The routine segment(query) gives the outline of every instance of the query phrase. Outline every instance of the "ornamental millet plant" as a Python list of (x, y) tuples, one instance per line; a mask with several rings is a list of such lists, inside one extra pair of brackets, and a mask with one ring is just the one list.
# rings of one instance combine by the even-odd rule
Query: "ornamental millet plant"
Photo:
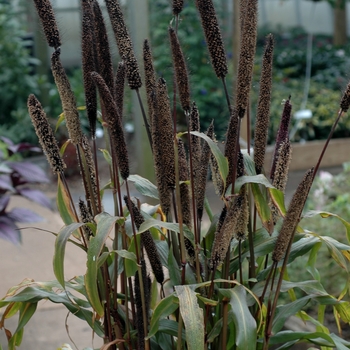
[[(33, 305), (42, 299), (60, 300), (70, 312), (88, 323), (94, 333), (103, 339), (103, 349), (268, 349), (270, 345), (282, 344), (283, 349), (305, 340), (326, 347), (349, 348), (350, 343), (333, 334), (321, 323), (326, 305), (331, 304), (338, 323), (350, 321), (350, 303), (342, 299), (346, 291), (337, 296), (329, 295), (315, 275), (308, 281), (299, 281), (297, 276), (288, 276), (288, 267), (300, 256), (312, 253), (309, 263), (314, 272), (317, 267), (314, 259), (321, 244), (326, 244), (339, 264), (348, 257), (350, 246), (318, 235), (303, 228), (302, 219), (305, 202), (327, 146), (339, 120), (350, 104), (350, 84), (340, 103), (340, 110), (316, 165), (306, 172), (286, 211), (284, 197), (292, 150), (288, 135), (292, 106), (290, 96), (284, 103), (270, 175), (265, 172), (265, 156), (271, 94), (274, 43), (272, 34), (267, 36), (262, 66), (254, 146), (254, 154), (250, 154), (250, 135), (247, 135), (249, 150), (242, 149), (239, 140), (241, 120), (250, 124), (249, 103), (257, 34), (257, 0), (241, 0), (241, 47), (234, 103), (229, 94), (226, 79), (229, 70), (219, 23), (213, 0), (196, 0), (195, 4), (203, 29), (211, 64), (227, 98), (227, 131), (223, 154), (218, 148), (215, 136), (215, 114), (208, 130), (201, 134), (200, 110), (191, 98), (190, 68), (178, 29), (187, 24), (181, 17), (186, 8), (183, 1), (172, 1), (171, 12), (175, 18), (164, 18), (170, 25), (168, 35), (174, 71), (174, 81), (168, 82), (155, 71), (151, 39), (146, 39), (143, 44), (143, 67), (139, 66), (124, 18), (123, 9), (118, 0), (105, 0), (119, 54), (119, 61), (115, 61), (110, 53), (105, 22), (97, 0), (81, 0), (82, 22), (82, 60), (87, 118), (90, 126), (90, 135), (83, 135), (74, 96), (60, 58), (60, 51), (66, 49), (60, 39), (50, 0), (35, 3), (49, 46), (53, 47), (52, 70), (60, 95), (70, 139), (76, 148), (85, 197), (74, 203), (64, 174), (65, 166), (47, 118), (37, 97), (29, 95), (28, 109), (39, 139), (52, 170), (58, 177), (58, 209), (65, 221), (65, 226), (57, 235), (53, 265), (57, 281), (25, 284), (13, 294), (9, 292), (0, 302), (4, 315), (0, 327), (6, 329), (11, 350), (20, 345), (24, 322), (13, 332), (8, 329), (6, 319), (18, 311), (30, 319), (21, 305)], [(138, 96), (153, 156), (156, 179), (155, 184), (133, 173), (129, 164), (134, 155), (128, 151), (123, 125), (125, 84)], [(73, 277), (64, 275), (64, 250), (69, 241), (86, 252), (86, 272), (84, 276)], [(97, 122), (102, 124), (106, 137), (106, 147), (103, 151), (109, 163), (110, 182), (104, 186), (99, 179), (99, 160), (95, 137)], [(286, 319), (294, 314), (317, 325), (317, 330), (294, 333), (282, 329)], [(206, 192), (209, 167), (222, 210), (213, 214)], [(103, 189), (113, 191), (114, 213), (106, 213), (102, 206)], [(142, 195), (158, 199), (158, 205), (150, 205), (130, 196), (130, 181)], [(305, 306), (311, 302), (320, 304), (317, 320), (307, 313)], [(185, 116), (187, 132), (179, 132), (177, 112), (181, 108)], [(148, 108), (143, 107), (140, 92), (145, 87)], [(302, 297), (297, 301), (294, 289), (301, 289)], [(170, 97), (168, 93), (171, 85), (174, 94)], [(144, 82), (139, 71), (144, 71)]]

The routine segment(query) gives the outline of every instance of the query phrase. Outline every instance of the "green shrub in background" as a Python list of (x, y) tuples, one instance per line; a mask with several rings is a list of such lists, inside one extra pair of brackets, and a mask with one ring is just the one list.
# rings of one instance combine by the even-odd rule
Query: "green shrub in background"
[[(183, 50), (186, 58), (189, 71), (191, 86), (191, 94), (192, 98), (196, 103), (201, 114), (201, 126), (205, 131), (213, 119), (217, 121), (215, 130), (219, 140), (223, 139), (227, 128), (228, 118), (227, 113), (225, 96), (211, 67), (209, 56), (206, 49), (206, 44), (200, 22), (194, 2), (187, 2), (184, 7), (182, 14), (181, 19), (187, 25), (179, 26), (178, 35), (183, 46)], [(167, 15), (171, 16), (171, 10), (168, 0), (157, 0), (150, 2), (150, 23), (158, 24), (151, 30), (151, 41), (154, 48), (153, 51), (156, 72), (168, 82), (172, 81), (173, 72), (168, 35), (168, 23), (162, 19)], [(221, 1), (214, 1), (218, 15), (222, 22), (223, 5)], [(180, 117), (183, 112), (179, 108), (179, 121), (185, 128), (185, 122), (184, 117)], [(172, 95), (172, 87), (169, 85), (169, 94)]]
[(30, 121), (26, 106), (26, 97), (29, 89), (38, 93), (39, 89), (39, 85), (46, 82), (33, 73), (33, 67), (39, 63), (37, 59), (31, 57), (30, 53), (27, 47), (31, 44), (29, 40), (25, 40), (25, 33), (13, 9), (13, 4), (0, 4), (0, 85), (1, 89), (0, 104), (0, 135), (5, 136), (17, 143), (23, 141), (37, 143), (37, 137), (31, 128), (27, 128)]

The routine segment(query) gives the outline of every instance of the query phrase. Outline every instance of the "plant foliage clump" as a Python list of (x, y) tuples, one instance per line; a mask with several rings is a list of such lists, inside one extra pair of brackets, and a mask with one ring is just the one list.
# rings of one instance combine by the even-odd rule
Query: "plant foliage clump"
[[(324, 347), (341, 349), (350, 348), (350, 342), (329, 331), (323, 323), (326, 305), (330, 305), (340, 333), (342, 323), (350, 323), (350, 304), (345, 297), (349, 292), (348, 275), (343, 290), (330, 294), (324, 287), (317, 269), (317, 253), (321, 245), (326, 246), (337, 268), (348, 270), (350, 244), (350, 224), (338, 216), (347, 231), (339, 240), (307, 230), (303, 223), (303, 209), (329, 141), (347, 108), (348, 87), (335, 119), (319, 158), (305, 174), (286, 210), (283, 191), (287, 180), (291, 149), (288, 133), (292, 109), (292, 99), (286, 94), (275, 143), (275, 150), (270, 175), (265, 169), (264, 157), (268, 119), (266, 115), (271, 94), (272, 36), (268, 36), (263, 61), (262, 88), (255, 137), (260, 138), (255, 147), (256, 163), (250, 149), (242, 149), (239, 140), (241, 124), (250, 118), (249, 105), (257, 31), (257, 0), (241, 1), (241, 48), (236, 89), (238, 97), (235, 103), (230, 99), (226, 84), (226, 58), (213, 0), (198, 0), (190, 15), (199, 17), (205, 34), (202, 46), (212, 66), (205, 61), (202, 66), (217, 71), (212, 77), (217, 90), (221, 89), (224, 100), (205, 133), (201, 133), (202, 106), (194, 101), (187, 74), (186, 56), (191, 44), (182, 46), (181, 31), (190, 28), (192, 23), (182, 16), (182, 3), (178, 1), (163, 7), (164, 24), (170, 24), (169, 61), (176, 73), (169, 79), (160, 76), (152, 63), (153, 41), (144, 44), (146, 88), (149, 115), (139, 99), (153, 155), (157, 185), (142, 177), (131, 173), (122, 120), (125, 112), (121, 104), (123, 89), (115, 89), (111, 74), (108, 54), (104, 45), (82, 45), (83, 70), (90, 94), (93, 81), (98, 92), (102, 111), (90, 110), (89, 120), (100, 121), (106, 136), (106, 148), (102, 150), (110, 168), (110, 180), (105, 186), (99, 183), (99, 167), (93, 128), (89, 141), (82, 132), (72, 91), (60, 61), (60, 48), (54, 48), (52, 64), (59, 90), (69, 133), (76, 150), (85, 192), (77, 208), (71, 197), (63, 168), (52, 167), (58, 179), (57, 205), (65, 225), (57, 235), (53, 265), (57, 281), (42, 283), (24, 283), (11, 290), (0, 302), (4, 314), (0, 326), (6, 330), (10, 350), (20, 345), (24, 327), (35, 311), (38, 301), (45, 299), (64, 304), (72, 314), (86, 321), (94, 333), (105, 340), (102, 349), (267, 349), (280, 343), (280, 349), (290, 348), (295, 344), (306, 341)], [(118, 0), (105, 0), (130, 89), (136, 94), (143, 88), (139, 73), (142, 68), (135, 59), (131, 41)], [(71, 279), (64, 275), (64, 256), (67, 243), (72, 242), (86, 253), (86, 274)], [(209, 165), (221, 205), (219, 212), (213, 213), (206, 194)], [(295, 332), (283, 329), (286, 321), (292, 315), (314, 324), (314, 330)], [(308, 256), (307, 268), (311, 276), (301, 280), (287, 272), (303, 256)], [(222, 127), (218, 115), (224, 115), (227, 128), (224, 154), (218, 146), (214, 135), (217, 124)], [(31, 95), (28, 100), (29, 112), (35, 126), (38, 114), (45, 123), (45, 115), (35, 97)], [(48, 145), (46, 133), (37, 133), (51, 165), (60, 163), (50, 158), (53, 143), (50, 130), (46, 127), (51, 141)], [(106, 189), (112, 190), (115, 205), (113, 214), (104, 211), (101, 198)], [(144, 196), (159, 200), (160, 204), (150, 205), (130, 196), (130, 183)], [(104, 26), (103, 18), (95, 12), (92, 36), (98, 38)], [(17, 329), (12, 333), (5, 320), (18, 312), (20, 316)], [(97, 0), (81, 0), (83, 10), (96, 9)], [(318, 318), (307, 312), (311, 302), (318, 305)], [(184, 118), (188, 131), (177, 130), (179, 118)], [(208, 101), (215, 103), (215, 95), (208, 90)], [(206, 83), (199, 80), (193, 84), (197, 89)], [(172, 99), (168, 96), (168, 86), (172, 86)], [(41, 16), (44, 29), (47, 24), (45, 16)], [(44, 0), (47, 10), (51, 5), (49, 0)], [(330, 214), (318, 212), (323, 218)], [(96, 60), (85, 59), (91, 54)]]

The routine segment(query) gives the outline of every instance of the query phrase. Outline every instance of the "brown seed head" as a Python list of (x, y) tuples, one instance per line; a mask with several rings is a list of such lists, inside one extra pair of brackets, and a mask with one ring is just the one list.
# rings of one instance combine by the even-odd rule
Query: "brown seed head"
[(293, 196), (284, 220), (278, 237), (276, 243), (272, 256), (272, 260), (275, 262), (279, 262), (285, 255), (290, 242), (292, 242), (296, 228), (301, 218), (302, 211), (303, 209), (312, 184), (314, 168), (312, 168), (306, 172), (303, 179), (297, 188)]
[(218, 23), (216, 15), (214, 6), (212, 0), (197, 0), (196, 3), (200, 16), (202, 25), (207, 43), (212, 65), (216, 74), (219, 79), (225, 77), (228, 71), (225, 51), (222, 37), (220, 29)]
[(115, 91), (114, 78), (113, 67), (109, 44), (108, 39), (107, 32), (104, 20), (98, 1), (93, 0), (94, 25), (94, 29), (96, 41), (96, 45), (98, 68), (96, 71), (101, 75), (105, 82), (108, 88), (114, 96)]
[(49, 0), (34, 0), (35, 5), (46, 37), (49, 46), (57, 49), (61, 46), (61, 42), (59, 33), (54, 13), (51, 4)]
[[(79, 208), (80, 216), (82, 222), (86, 224), (95, 222), (94, 221), (93, 216), (92, 217), (91, 213), (88, 208), (85, 204), (83, 200), (79, 199), (79, 205), (78, 203)], [(82, 226), (86, 241), (87, 241), (93, 236), (93, 232), (90, 228), (89, 226), (85, 225), (83, 226)]]
[(290, 102), (290, 96), (289, 99), (285, 102), (284, 106), (281, 120), (277, 135), (275, 147), (273, 157), (272, 165), (270, 173), (270, 177), (273, 181), (273, 178), (275, 171), (277, 160), (278, 154), (278, 150), (283, 142), (286, 142), (289, 138), (289, 127), (291, 116), (292, 106)]
[[(92, 151), (87, 137), (84, 134), (82, 141), (82, 148), (87, 167), (83, 173), (87, 178), (85, 179), (86, 183), (91, 183), (91, 190), (89, 185), (87, 188), (88, 192), (93, 192), (88, 194), (88, 202), (94, 201), (95, 208), (99, 208), (99, 196), (97, 182), (98, 180), (96, 176), (95, 163), (94, 163)], [(95, 213), (96, 216), (99, 213)], [(93, 206), (90, 204), (89, 202), (90, 206)], [(94, 212), (93, 209), (92, 212)]]
[(234, 237), (238, 240), (243, 240), (245, 239), (247, 235), (247, 231), (249, 216), (248, 191), (247, 193), (247, 191), (246, 186), (242, 186), (239, 195), (242, 199), (241, 204), (241, 212), (238, 218), (237, 217), (237, 221), (234, 233)]
[(248, 0), (245, 9), (245, 13), (241, 33), (240, 53), (237, 76), (236, 97), (236, 106), (239, 118), (243, 118), (248, 104), (254, 64), (254, 59), (256, 47), (257, 28), (258, 0)]
[[(145, 338), (143, 316), (142, 297), (140, 285), (140, 280), (139, 271), (137, 271), (135, 276), (134, 289), (134, 296), (136, 308), (136, 318), (135, 322), (137, 333), (137, 337), (138, 345), (137, 349), (141, 350), (145, 350)], [(142, 258), (141, 263), (141, 269), (143, 289), (145, 304), (146, 313), (148, 316), (150, 302), (151, 298), (151, 284), (152, 286), (151, 280), (148, 274), (145, 261)]]
[(112, 152), (116, 155), (120, 173), (124, 180), (128, 178), (129, 174), (129, 161), (125, 138), (120, 116), (116, 105), (114, 99), (102, 77), (97, 73), (93, 71), (92, 77), (99, 91), (100, 96), (104, 105), (106, 112), (107, 122), (109, 127), (111, 143), (112, 143)]
[(27, 102), (28, 110), (37, 135), (42, 148), (46, 156), (52, 170), (56, 174), (64, 173), (63, 171), (66, 166), (60, 155), (59, 148), (56, 140), (53, 133), (46, 115), (40, 103), (34, 95), (30, 95)]
[(260, 83), (260, 91), (257, 111), (254, 140), (254, 161), (257, 173), (257, 174), (261, 174), (264, 164), (269, 123), (270, 115), (270, 104), (271, 98), (272, 76), (273, 48), (274, 44), (272, 35), (270, 33), (266, 39), (266, 43), (264, 55), (263, 57), (262, 68)]
[(93, 31), (91, 25), (93, 22), (93, 15), (92, 8), (90, 2), (86, 0), (81, 0), (82, 14), (82, 65), (85, 99), (87, 114), (90, 126), (90, 132), (92, 137), (95, 138), (96, 131), (97, 111), (97, 96), (96, 87), (91, 77), (91, 72), (96, 71), (95, 63), (94, 46), (91, 44), (94, 42), (94, 38)]
[[(190, 196), (189, 187), (187, 183), (180, 183), (180, 193), (181, 203), (183, 222), (186, 225), (191, 229), (191, 213)], [(188, 181), (190, 177), (189, 176), (188, 166), (184, 144), (181, 139), (178, 139), (178, 157), (179, 175), (179, 179), (181, 182)]]
[(119, 62), (117, 69), (115, 83), (115, 91), (116, 103), (118, 110), (119, 113), (122, 119), (123, 114), (124, 94), (125, 78), (126, 74), (124, 62)]
[(153, 139), (154, 147), (161, 150), (161, 164), (159, 164), (163, 169), (162, 174), (163, 172), (164, 177), (161, 181), (166, 181), (167, 187), (171, 189), (175, 188), (175, 171), (174, 158), (175, 160), (173, 141), (173, 128), (171, 114), (170, 104), (165, 80), (161, 78), (158, 80), (157, 89), (157, 109), (155, 119), (155, 123), (158, 125), (154, 125), (155, 132), (153, 132)]
[(350, 104), (350, 83), (349, 83), (346, 88), (341, 100), (340, 104), (340, 108), (341, 108), (343, 112), (347, 112), (349, 108)]
[(142, 84), (138, 66), (136, 58), (133, 50), (132, 43), (127, 28), (125, 24), (124, 17), (118, 0), (105, 0), (112, 26), (114, 32), (119, 53), (120, 57), (124, 60), (126, 67), (127, 77), (128, 83), (131, 89), (136, 89), (140, 88)]
[(229, 169), (228, 175), (226, 179), (226, 190), (232, 182), (232, 176), (234, 169), (235, 162), (237, 162), (237, 153), (238, 133), (238, 129), (239, 121), (237, 112), (235, 108), (233, 108), (231, 114), (226, 138), (224, 154), (226, 158), (227, 156)]
[[(224, 185), (223, 180), (220, 173), (218, 164), (214, 155), (211, 152), (210, 159), (210, 164), (212, 179), (216, 194), (220, 196), (223, 194), (224, 189)], [(218, 142), (217, 141), (214, 134), (213, 139), (213, 141), (216, 142)]]
[(143, 56), (145, 76), (145, 84), (147, 97), (147, 101), (149, 114), (149, 121), (151, 128), (153, 117), (154, 111), (153, 100), (152, 96), (156, 91), (156, 77), (153, 64), (153, 59), (152, 54), (148, 40), (147, 39), (144, 41), (143, 52)]
[(179, 92), (180, 102), (182, 107), (185, 112), (189, 113), (191, 104), (190, 103), (190, 93), (187, 69), (184, 56), (176, 33), (174, 29), (169, 26), (169, 33), (171, 46), (172, 56), (176, 80), (176, 84)]
[[(291, 144), (289, 140), (282, 143), (278, 151), (278, 156), (274, 175), (273, 186), (277, 189), (283, 192), (285, 191), (286, 184), (287, 184), (289, 168), (292, 156), (292, 149)], [(270, 201), (270, 206), (272, 214), (274, 225), (277, 221), (279, 216), (279, 211), (272, 201)]]
[(54, 78), (60, 97), (68, 131), (71, 141), (75, 144), (81, 143), (83, 135), (81, 128), (75, 97), (64, 69), (61, 63), (60, 58), (60, 49), (58, 49), (52, 54), (51, 63), (51, 67)]
[(220, 229), (216, 231), (213, 245), (211, 258), (210, 262), (210, 266), (212, 269), (216, 268), (223, 262), (225, 257), (231, 241), (233, 237), (233, 232), (237, 225), (237, 221), (242, 212), (242, 196), (235, 196), (228, 210), (225, 218)]
[(173, 15), (178, 16), (176, 15), (180, 14), (183, 8), (183, 5), (184, 1), (182, 0), (173, 0), (172, 3)]
[[(161, 284), (164, 280), (164, 274), (159, 254), (156, 245), (150, 232), (147, 230), (141, 234), (141, 241), (144, 246), (157, 282)], [(129, 211), (132, 211), (134, 221), (137, 228), (139, 229), (142, 223), (145, 221), (140, 211), (134, 203), (125, 196), (124, 199)], [(131, 209), (130, 207), (131, 204)]]
[[(163, 161), (163, 150), (159, 135), (163, 132), (160, 121), (158, 113), (158, 100), (156, 94), (151, 94), (152, 102), (152, 108), (154, 112), (154, 118), (152, 122), (152, 137), (153, 153), (154, 165), (156, 176), (160, 205), (165, 215), (167, 215), (170, 211), (171, 203), (170, 190), (167, 182), (164, 176), (166, 172), (164, 168), (165, 165)], [(174, 176), (174, 182), (175, 180), (175, 174)]]

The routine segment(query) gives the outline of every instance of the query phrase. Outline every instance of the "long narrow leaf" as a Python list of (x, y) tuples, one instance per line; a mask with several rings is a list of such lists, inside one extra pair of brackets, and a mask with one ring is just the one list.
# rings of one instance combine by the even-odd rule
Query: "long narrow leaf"
[(203, 313), (198, 304), (196, 294), (190, 287), (185, 285), (186, 286), (175, 286), (175, 290), (179, 299), (180, 308), (180, 312), (183, 319), (186, 331), (187, 339), (187, 345), (189, 350), (194, 350), (203, 349), (204, 345), (204, 326)]
[(82, 223), (73, 223), (61, 229), (56, 238), (55, 245), (54, 255), (53, 260), (53, 267), (54, 273), (58, 281), (64, 289), (65, 288), (64, 271), (64, 258), (65, 254), (66, 244), (71, 234), (84, 224)]
[(99, 295), (97, 282), (98, 266), (98, 258), (100, 255), (107, 239), (110, 233), (114, 227), (116, 222), (119, 224), (123, 224), (124, 218), (117, 217), (111, 216), (107, 213), (104, 212), (96, 216), (95, 219), (97, 226), (96, 236), (91, 238), (90, 244), (87, 255), (87, 270), (85, 276), (85, 283), (86, 289), (91, 305), (100, 317), (104, 315), (104, 311)]
[(233, 321), (235, 325), (236, 335), (236, 341), (237, 349), (241, 350), (248, 349), (256, 349), (257, 329), (256, 322), (249, 310), (247, 303), (246, 295), (246, 291), (244, 287), (239, 285), (234, 288), (230, 289), (220, 289), (220, 294), (229, 299), (233, 317)]

